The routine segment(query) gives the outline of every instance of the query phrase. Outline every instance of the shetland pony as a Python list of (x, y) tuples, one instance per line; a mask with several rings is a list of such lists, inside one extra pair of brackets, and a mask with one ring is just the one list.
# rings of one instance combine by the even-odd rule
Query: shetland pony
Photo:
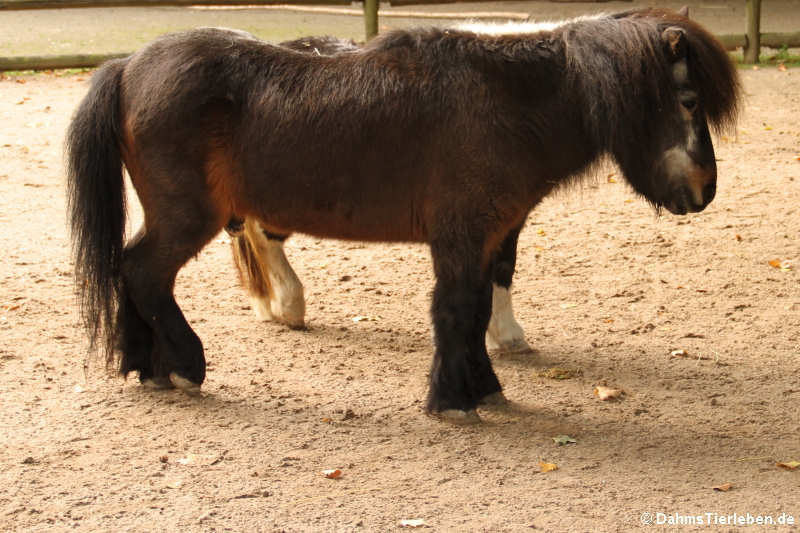
[[(431, 413), (457, 421), (475, 421), (478, 404), (502, 400), (501, 386), (492, 368), (484, 341), (492, 304), (492, 274), (500, 248), (533, 207), (556, 187), (579, 177), (605, 156), (614, 160), (631, 187), (657, 208), (677, 214), (702, 211), (716, 195), (716, 165), (708, 125), (718, 129), (731, 125), (737, 116), (739, 88), (736, 72), (722, 46), (709, 33), (676, 12), (642, 10), (616, 15), (572, 20), (535, 33), (487, 36), (461, 30), (432, 28), (389, 32), (354, 52), (330, 56), (302, 53), (263, 43), (243, 33), (210, 28), (162, 37), (132, 56), (108, 63), (96, 73), (67, 133), (69, 203), (81, 308), (91, 341), (113, 361), (118, 350), (120, 373), (138, 372), (141, 382), (195, 391), (205, 379), (204, 348), (174, 300), (173, 287), (178, 270), (232, 219), (253, 219), (276, 236), (298, 232), (339, 239), (428, 242), (436, 279), (431, 310), (435, 342), (426, 408)], [(144, 226), (126, 244), (123, 165), (128, 171), (144, 211)]]

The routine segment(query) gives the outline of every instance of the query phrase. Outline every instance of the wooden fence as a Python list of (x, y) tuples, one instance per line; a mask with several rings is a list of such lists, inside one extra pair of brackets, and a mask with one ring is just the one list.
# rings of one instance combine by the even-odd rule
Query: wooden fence
[[(346, 15), (363, 15), (365, 22), (365, 34), (368, 39), (378, 34), (379, 0), (363, 0), (363, 13), (357, 10), (325, 7), (299, 7), (313, 4), (318, 6), (349, 5), (352, 0), (0, 0), (0, 10), (20, 10), (113, 7), (183, 6), (230, 6), (255, 5), (270, 9), (316, 10), (322, 12)], [(760, 33), (761, 0), (746, 0), (746, 34), (717, 35), (727, 49), (732, 50), (741, 47), (744, 52), (744, 60), (748, 63), (758, 63), (761, 46), (776, 48), (786, 47), (800, 47), (800, 32)], [(0, 71), (13, 70), (94, 67), (106, 60), (128, 54), (82, 54), (84, 55), (53, 56), (0, 57)], [(522, 13), (438, 13), (400, 12), (387, 12), (386, 16), (477, 19), (484, 18), (527, 20), (527, 15)], [(390, 0), (390, 5), (404, 5), (442, 3), (461, 1), (484, 1), (480, 0)]]

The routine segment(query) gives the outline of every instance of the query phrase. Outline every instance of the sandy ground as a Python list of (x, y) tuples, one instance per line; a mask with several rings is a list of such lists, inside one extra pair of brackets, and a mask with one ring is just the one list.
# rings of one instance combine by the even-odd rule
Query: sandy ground
[[(309, 331), (295, 331), (255, 320), (237, 283), (226, 239), (222, 234), (182, 271), (177, 284), (178, 301), (205, 344), (210, 369), (202, 397), (143, 390), (136, 381), (107, 376), (100, 364), (87, 358), (85, 334), (79, 329), (72, 287), (61, 158), (62, 136), (74, 107), (86, 89), (86, 76), (45, 75), (0, 81), (0, 461), (0, 531), (384, 531), (397, 529), (403, 519), (421, 519), (432, 531), (739, 531), (797, 531), (799, 526), (743, 527), (726, 524), (731, 514), (800, 522), (800, 472), (778, 468), (775, 462), (800, 461), (800, 125), (800, 69), (743, 71), (747, 109), (735, 135), (715, 139), (719, 161), (719, 193), (706, 212), (686, 217), (658, 216), (609, 170), (593, 181), (549, 199), (532, 214), (521, 238), (514, 297), (517, 314), (536, 353), (493, 359), (511, 406), (482, 412), (481, 425), (460, 428), (429, 418), (422, 411), (431, 352), (428, 310), (432, 279), (428, 251), (420, 245), (369, 245), (294, 237), (286, 247), (306, 288)], [(591, 393), (600, 383), (625, 390), (622, 401), (602, 402)], [(677, 516), (711, 525), (645, 526), (641, 517), (664, 521)], [(571, 379), (555, 380), (539, 375), (554, 366), (576, 371)], [(564, 433), (578, 442), (559, 447), (552, 439)], [(341, 469), (340, 480), (325, 479), (322, 469)], [(558, 465), (558, 470), (541, 474), (540, 460)], [(711, 489), (732, 482), (727, 493)]]

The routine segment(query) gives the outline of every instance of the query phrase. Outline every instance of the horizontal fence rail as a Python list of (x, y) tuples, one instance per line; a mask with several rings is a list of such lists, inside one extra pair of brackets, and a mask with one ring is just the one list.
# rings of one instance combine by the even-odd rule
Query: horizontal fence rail
[(288, 2), (284, 0), (248, 0), (244, 2), (240, 0), (0, 0), (0, 11), (75, 8), (139, 7), (153, 7), (210, 5), (230, 5), (239, 6), (245, 3), (255, 6), (285, 4), (289, 3), (300, 5), (350, 5), (352, 0), (292, 0)]

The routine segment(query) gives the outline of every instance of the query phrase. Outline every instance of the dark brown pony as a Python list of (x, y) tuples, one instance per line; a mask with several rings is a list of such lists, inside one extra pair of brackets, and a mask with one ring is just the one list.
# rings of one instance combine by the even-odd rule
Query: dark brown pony
[[(177, 271), (232, 219), (252, 219), (277, 236), (299, 231), (323, 237), (377, 241), (418, 241), (430, 244), (436, 278), (432, 311), (436, 347), (431, 371), (427, 410), (456, 419), (474, 419), (477, 404), (503, 398), (483, 342), (491, 312), (493, 267), (500, 247), (542, 197), (585, 172), (605, 156), (616, 162), (632, 188), (653, 204), (677, 214), (700, 211), (715, 197), (716, 161), (707, 124), (720, 129), (735, 121), (739, 89), (736, 73), (724, 49), (708, 32), (676, 13), (646, 9), (621, 15), (572, 20), (543, 31), (489, 36), (461, 30), (433, 28), (390, 32), (357, 51), (325, 56), (298, 52), (264, 43), (238, 31), (204, 29), (163, 37), (128, 58), (107, 63), (97, 74), (68, 131), (69, 196), (82, 310), (91, 338), (111, 360), (118, 349), (122, 374), (137, 371), (142, 382), (196, 390), (206, 377), (203, 347), (173, 299), (173, 285)], [(126, 245), (122, 165), (127, 169), (144, 210), (144, 226)]]

